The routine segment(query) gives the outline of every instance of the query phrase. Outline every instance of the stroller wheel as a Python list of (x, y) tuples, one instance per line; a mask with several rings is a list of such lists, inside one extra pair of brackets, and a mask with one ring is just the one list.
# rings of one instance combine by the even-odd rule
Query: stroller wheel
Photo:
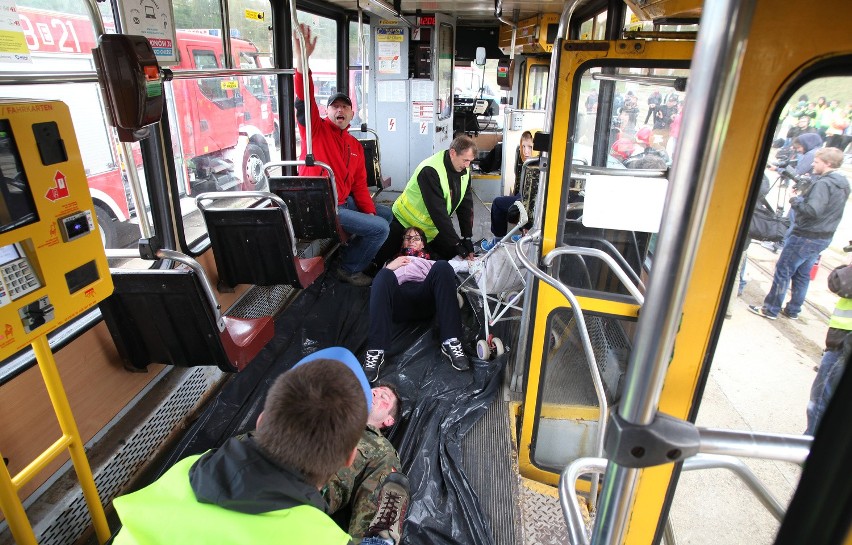
[(491, 350), (487, 341), (485, 340), (479, 340), (476, 345), (477, 351), (477, 355), (480, 359), (484, 360), (488, 360), (491, 355)]
[(457, 296), (458, 304), (460, 309), (464, 307), (464, 299), (461, 293), (457, 292)]
[(492, 338), (493, 349), (496, 356), (500, 356), (505, 353), (505, 349), (503, 344), (501, 340), (497, 336)]

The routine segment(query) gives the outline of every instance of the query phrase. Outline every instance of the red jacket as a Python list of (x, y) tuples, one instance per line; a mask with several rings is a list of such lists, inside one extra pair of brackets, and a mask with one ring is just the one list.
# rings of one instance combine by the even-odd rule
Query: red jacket
[[(367, 186), (364, 152), (361, 143), (346, 130), (342, 130), (331, 121), (320, 116), (315, 100), (309, 100), (312, 132), (313, 154), (315, 159), (330, 166), (334, 173), (338, 196), (338, 205), (342, 204), (351, 194), (359, 211), (374, 215), (376, 211)], [(299, 166), (299, 175), (309, 176), (326, 175), (325, 169), (317, 166)], [(294, 82), (296, 99), (304, 104), (303, 89), (303, 75), (296, 70)], [(304, 160), (306, 153), (306, 145), (305, 126), (297, 122), (301, 138), (301, 148), (299, 159)], [(313, 82), (311, 77), (309, 90), (311, 97), (315, 96)]]

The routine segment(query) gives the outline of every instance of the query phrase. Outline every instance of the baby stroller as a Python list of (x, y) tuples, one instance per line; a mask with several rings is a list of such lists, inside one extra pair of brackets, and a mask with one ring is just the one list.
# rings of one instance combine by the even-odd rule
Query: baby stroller
[[(516, 262), (515, 247), (513, 239), (528, 221), (528, 215), (522, 202), (518, 201), (513, 204), (519, 211), (520, 218), (517, 224), (488, 251), (478, 256), (468, 265), (468, 276), (459, 276), (460, 282), (458, 289), (460, 303), (463, 302), (463, 294), (473, 295), (472, 301), (481, 298), (482, 306), (481, 312), (474, 304), (474, 312), (478, 318), (482, 315), (481, 322), (484, 328), (484, 338), (477, 341), (477, 354), (480, 359), (488, 360), (492, 355), (499, 356), (507, 351), (501, 339), (491, 334), (491, 327), (501, 320), (519, 320), (526, 282), (521, 270)], [(506, 315), (511, 311), (518, 311), (510, 315)]]

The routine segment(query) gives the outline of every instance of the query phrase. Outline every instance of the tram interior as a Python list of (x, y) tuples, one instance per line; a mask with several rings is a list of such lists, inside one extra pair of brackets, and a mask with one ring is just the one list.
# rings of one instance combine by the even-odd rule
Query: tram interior
[[(621, 5), (612, 12), (627, 24), (626, 6), (647, 13), (679, 16), (654, 25), (654, 31), (678, 26), (678, 38), (649, 39), (635, 61), (598, 43), (634, 31), (606, 22), (606, 3), (589, 0), (574, 3), (581, 20), (572, 37), (594, 41), (562, 84), (572, 91), (558, 95), (557, 114), (549, 117), (545, 110), (551, 51), (563, 2), (497, 2), (499, 19), (511, 17), (522, 41), (510, 63), (504, 39), (513, 35), (505, 21), (496, 22), (492, 5), (471, 2), (437, 2), (427, 34), (405, 34), (410, 52), (365, 79), (351, 39), (349, 78), (325, 71), (334, 59), (318, 58), (312, 66), (322, 84), (318, 103), (348, 79), (351, 96), (366, 106), (357, 115), (372, 135), (374, 169), (367, 159), (375, 202), (390, 204), (403, 189), (414, 166), (434, 150), (447, 148), (451, 136), (469, 134), (479, 147), (470, 186), (475, 191), (473, 241), (490, 239), (490, 202), (513, 190), (518, 148), (523, 131), (535, 134), (539, 152), (550, 150), (546, 169), (565, 178), (553, 181), (564, 196), (543, 193), (530, 203), (531, 211), (552, 213), (559, 203), (555, 247), (580, 247), (609, 256), (608, 261), (575, 251), (535, 263), (581, 299), (581, 315), (554, 294), (557, 291), (539, 283), (526, 297), (539, 297), (539, 315), (513, 312), (490, 328), (506, 352), (486, 359), (471, 357), (471, 371), (460, 373), (447, 364), (430, 321), (396, 327), (380, 380), (394, 385), (401, 397), (403, 418), (387, 432), (414, 487), (405, 528), (405, 544), (565, 542), (565, 517), (556, 486), (561, 471), (577, 458), (602, 456), (604, 421), (621, 408), (628, 367), (657, 246), (675, 141), (646, 135), (643, 142), (637, 129), (653, 122), (622, 106), (633, 99), (645, 109), (656, 94), (682, 106), (699, 3), (662, 2)], [(256, 118), (276, 120), (245, 140), (205, 157), (168, 156), (162, 133), (127, 146), (123, 153), (148, 189), (132, 196), (125, 211), (94, 203), (103, 231), (121, 223), (131, 239), (116, 244), (115, 232), (104, 238), (117, 295), (101, 303), (90, 329), (56, 356), (74, 386), (73, 402), (84, 407), (81, 425), (99, 493), (106, 504), (118, 495), (144, 487), (180, 459), (221, 445), (227, 438), (252, 431), (271, 383), (305, 355), (330, 346), (345, 346), (360, 358), (366, 349), (370, 291), (338, 281), (333, 272), (343, 236), (335, 223), (333, 190), (324, 180), (301, 179), (300, 198), (285, 191), (288, 154), (298, 149), (298, 136), (277, 126), (285, 117), (270, 75), (252, 88), (275, 105), (259, 107)], [(41, 543), (94, 543), (104, 541), (92, 529), (71, 463), (51, 466), (55, 473), (25, 485), (24, 506)], [(20, 434), (33, 425), (33, 415), (24, 415), (30, 392), (38, 389), (32, 355), (13, 354), (4, 364), (2, 403)], [(365, 24), (373, 36), (408, 26), (421, 17), (421, 2), (370, 0)], [(31, 219), (20, 203), (20, 170), (2, 156), (2, 201), (10, 205), (11, 218), (0, 209), (0, 235)], [(592, 184), (636, 167), (628, 159), (649, 151), (658, 160), (628, 181), (642, 190), (622, 193), (605, 188), (607, 200), (601, 205), (592, 196)], [(462, 300), (464, 344), (472, 356), (483, 335), (482, 299), (467, 292)], [(198, 80), (203, 91), (228, 98), (228, 107), (250, 102), (252, 94), (233, 78)], [(268, 190), (264, 195), (216, 193), (236, 221), (217, 224), (206, 212), (221, 210), (197, 195), (197, 187)], [(597, 473), (577, 482), (578, 503), (594, 511), (599, 482)], [(642, 214), (618, 213), (616, 226), (591, 222), (593, 206), (621, 210), (625, 200)], [(357, 0), (332, 0), (324, 8), (345, 10), (342, 26), (356, 27)], [(13, 471), (36, 445), (2, 447)], [(15, 542), (6, 522), (0, 522), (0, 545)], [(319, 13), (299, 12), (299, 19), (323, 28)], [(511, 70), (514, 82), (498, 81), (498, 67)], [(689, 378), (691, 388), (704, 389), (704, 375)], [(649, 531), (659, 542), (666, 519)], [(693, 420), (697, 410), (685, 403), (679, 410)], [(88, 400), (87, 381), (102, 395)], [(111, 531), (119, 527), (115, 513), (108, 510)], [(716, 337), (722, 317), (706, 327)], [(545, 140), (563, 130), (565, 143)], [(190, 105), (166, 106), (171, 116)], [(383, 19), (406, 15), (407, 25)], [(536, 33), (520, 33), (528, 20)], [(585, 511), (584, 531), (594, 523)], [(531, 340), (525, 330), (545, 333)], [(348, 513), (335, 516), (343, 527)]]

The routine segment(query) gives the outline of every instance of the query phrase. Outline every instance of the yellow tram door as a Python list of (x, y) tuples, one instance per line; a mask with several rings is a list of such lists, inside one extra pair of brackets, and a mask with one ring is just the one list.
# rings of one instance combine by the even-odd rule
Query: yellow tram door
[[(548, 282), (536, 279), (532, 287), (526, 349), (523, 402), (519, 407), (519, 463), (523, 476), (555, 485), (561, 469), (579, 457), (600, 456), (604, 423), (617, 405), (637, 323), (642, 313), (642, 296), (654, 269), (656, 233), (665, 227), (662, 204), (666, 190), (666, 178), (654, 175), (659, 159), (670, 165), (677, 148), (677, 112), (687, 97), (683, 85), (690, 75), (693, 41), (565, 41), (561, 54), (541, 224), (540, 247), (535, 250), (542, 269), (576, 296), (576, 306)], [(694, 420), (747, 234), (750, 215), (782, 107), (802, 85), (819, 76), (848, 75), (852, 41), (842, 25), (821, 25), (818, 10), (803, 19), (777, 9), (770, 1), (755, 4), (746, 42), (735, 67), (740, 77), (731, 105), (722, 115), (729, 116), (720, 145), (712, 190), (681, 315), (669, 318), (680, 324), (660, 399), (660, 412), (684, 419)], [(673, 463), (644, 469), (637, 484), (623, 543), (651, 543), (660, 533), (677, 481)], [(819, 36), (798, 48), (778, 48), (777, 36), (796, 33), (796, 28), (819, 28)], [(852, 6), (832, 1), (829, 9), (838, 20), (848, 20)], [(648, 170), (647, 175), (618, 176), (627, 167)], [(595, 489), (587, 480), (586, 491)]]
[[(670, 162), (666, 151), (672, 131), (654, 130), (654, 113), (648, 115), (649, 104), (676, 97), (681, 104), (693, 45), (691, 41), (666, 42), (637, 40), (611, 41), (566, 41), (561, 54), (542, 223), (540, 256), (545, 257), (557, 247), (571, 246), (582, 250), (552, 257), (548, 273), (574, 293), (584, 316), (581, 325), (569, 300), (555, 288), (540, 280), (534, 280), (528, 335), (528, 353), (520, 427), (519, 460), (522, 475), (537, 481), (556, 484), (560, 471), (578, 457), (601, 456), (607, 408), (618, 402), (635, 323), (639, 313), (660, 216), (666, 185), (663, 171)], [(648, 170), (648, 177), (622, 177), (625, 159), (643, 154), (658, 158), (658, 168)], [(628, 210), (615, 210), (631, 199), (644, 199)], [(613, 196), (621, 197), (621, 204), (594, 200)], [(629, 112), (622, 121), (612, 113), (619, 110)], [(587, 250), (604, 254), (604, 258), (581, 254)], [(632, 191), (625, 201), (622, 190)], [(636, 76), (648, 77), (640, 85)]]

